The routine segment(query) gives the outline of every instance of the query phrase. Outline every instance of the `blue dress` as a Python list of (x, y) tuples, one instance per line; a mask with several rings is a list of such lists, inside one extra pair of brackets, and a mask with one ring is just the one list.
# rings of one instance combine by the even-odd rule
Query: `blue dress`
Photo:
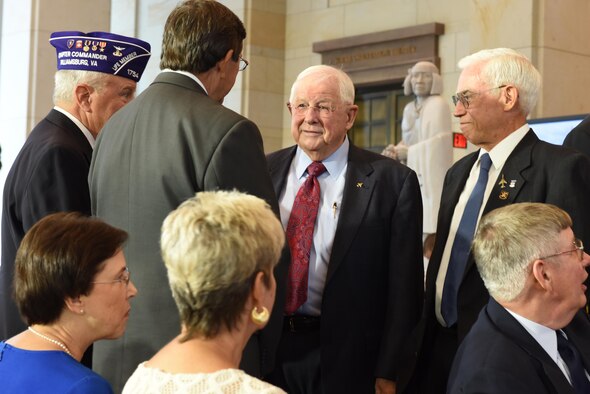
[(0, 392), (5, 393), (56, 394), (69, 393), (113, 394), (113, 392), (109, 384), (106, 380), (83, 365), (63, 351), (36, 351), (20, 349), (0, 341)]

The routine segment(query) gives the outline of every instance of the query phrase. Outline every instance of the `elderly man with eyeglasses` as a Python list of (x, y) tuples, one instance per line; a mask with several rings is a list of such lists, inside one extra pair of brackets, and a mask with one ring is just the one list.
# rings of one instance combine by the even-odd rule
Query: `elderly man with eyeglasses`
[(425, 305), (422, 318), (415, 330), (408, 351), (408, 360), (399, 385), (402, 393), (445, 393), (452, 361), (459, 345), (470, 329), (489, 297), (471, 253), (470, 246), (480, 217), (493, 209), (518, 202), (542, 202), (551, 203), (563, 209), (576, 219), (572, 229), (583, 240), (590, 245), (590, 206), (587, 202), (590, 191), (590, 159), (576, 151), (546, 143), (538, 139), (526, 120), (537, 100), (541, 82), (540, 74), (526, 57), (511, 49), (499, 48), (477, 52), (459, 61), (461, 72), (453, 101), (456, 105), (454, 113), (466, 138), (480, 149), (456, 162), (448, 171), (444, 182), (438, 219), (436, 240), (426, 277)]
[(584, 280), (589, 276), (585, 269), (590, 263), (590, 256), (584, 252), (583, 242), (575, 237), (570, 216), (566, 212), (551, 204), (531, 203), (517, 203), (494, 210), (481, 219), (473, 245), (473, 252), (478, 270), (491, 297), (472, 328), (459, 348), (453, 364), (447, 392), (451, 394), (486, 393), (513, 393), (526, 394), (559, 393), (590, 394), (590, 381), (587, 373), (590, 369), (590, 323), (581, 308), (586, 304)]
[(310, 67), (300, 73), (293, 85), (288, 106), (291, 116), (291, 133), (297, 145), (270, 154), (268, 158), (270, 172), (279, 201), (281, 217), (291, 251), (291, 261), (284, 314), (284, 328), (277, 355), (277, 367), (270, 381), (291, 393), (393, 393), (401, 365), (400, 350), (420, 316), (423, 296), (422, 238), (422, 205), (417, 176), (412, 170), (387, 157), (355, 147), (348, 139), (347, 132), (353, 125), (358, 109), (354, 102), (354, 86), (349, 76), (339, 69), (323, 65)]

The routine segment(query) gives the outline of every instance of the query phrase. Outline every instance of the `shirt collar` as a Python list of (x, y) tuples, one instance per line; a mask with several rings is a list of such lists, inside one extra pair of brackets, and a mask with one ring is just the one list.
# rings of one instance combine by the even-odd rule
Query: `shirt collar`
[(488, 152), (481, 148), (479, 154), (479, 159), (484, 153), (489, 153), (491, 159), (495, 169), (501, 169), (512, 152), (524, 137), (530, 129), (529, 125), (526, 122), (525, 124), (510, 134), (501, 141)]
[[(347, 136), (344, 141), (338, 149), (328, 157), (322, 161), (329, 175), (334, 177), (338, 177), (346, 166), (348, 158), (348, 153), (350, 144)], [(298, 179), (301, 179), (304, 175), (308, 166), (313, 162), (302, 149), (298, 145), (294, 159), (295, 165), (295, 172)]]
[(161, 71), (164, 72), (171, 72), (176, 73), (187, 76), (199, 84), (203, 89), (208, 96), (208, 92), (207, 90), (201, 81), (193, 74), (189, 72), (180, 70), (174, 70), (166, 68)]
[(525, 329), (540, 345), (557, 364), (558, 354), (556, 331), (552, 329), (534, 322), (510, 310), (505, 308)]
[(95, 142), (95, 138), (86, 126), (77, 118), (64, 109), (54, 105), (53, 109), (61, 113), (70, 119), (81, 131), (88, 141), (92, 149), (94, 150)]

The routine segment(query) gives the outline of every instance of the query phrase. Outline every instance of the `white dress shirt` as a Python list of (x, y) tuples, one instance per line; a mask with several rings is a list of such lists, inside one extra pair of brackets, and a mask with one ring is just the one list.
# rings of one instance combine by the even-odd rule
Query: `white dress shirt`
[[(524, 317), (506, 308), (505, 308), (526, 330), (539, 344), (548, 354), (564, 374), (570, 383), (572, 382), (569, 369), (564, 361), (559, 354), (556, 335), (563, 335), (567, 340), (567, 335), (560, 329), (557, 333), (555, 330), (539, 324)], [(585, 370), (586, 378), (590, 379), (587, 371)]]
[(435, 310), (437, 319), (441, 325), (446, 326), (441, 311), (442, 294), (446, 275), (448, 268), (451, 252), (457, 230), (468, 200), (474, 188), (479, 176), (479, 167), (481, 155), (488, 153), (492, 161), (491, 167), (489, 171), (488, 180), (478, 218), (478, 223), (484, 208), (504, 164), (514, 149), (530, 129), (529, 124), (525, 124), (509, 135), (494, 147), (491, 151), (487, 152), (483, 149), (480, 149), (479, 156), (472, 168), (463, 190), (455, 207), (440, 265), (436, 283)]
[[(322, 161), (327, 170), (318, 177), (320, 188), (320, 203), (313, 235), (313, 241), (310, 253), (308, 284), (308, 293), (306, 302), (295, 313), (313, 316), (320, 316), (323, 292), (334, 239), (340, 213), (340, 208), (344, 189), (348, 158), (349, 142), (347, 137), (343, 144), (330, 156)], [(295, 155), (288, 172), (286, 186), (279, 200), (281, 220), (284, 228), (286, 229), (296, 195), (308, 175), (305, 170), (313, 162), (298, 146)]]

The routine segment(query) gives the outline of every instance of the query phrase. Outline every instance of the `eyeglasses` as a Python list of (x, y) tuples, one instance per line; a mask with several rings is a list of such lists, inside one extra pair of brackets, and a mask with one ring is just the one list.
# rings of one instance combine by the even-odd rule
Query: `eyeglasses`
[(249, 63), (249, 62), (240, 55), (239, 62), (239, 71), (243, 71), (248, 67)]
[(310, 106), (309, 104), (303, 103), (298, 104), (294, 105), (287, 103), (287, 107), (295, 114), (299, 116), (305, 115), (310, 107), (314, 112), (318, 112), (321, 117), (326, 118), (330, 117), (337, 108), (327, 105), (320, 105)]
[(500, 89), (505, 87), (508, 85), (502, 85), (500, 86), (484, 90), (478, 92), (474, 92), (467, 90), (456, 94), (451, 97), (454, 105), (456, 106), (459, 102), (467, 109), (468, 109), (474, 97), (486, 92), (496, 89)]
[(125, 283), (126, 287), (129, 284), (130, 280), (130, 272), (127, 267), (126, 267), (124, 272), (121, 274), (120, 278), (114, 280), (108, 281), (97, 281), (91, 282), (89, 283), (96, 284), (110, 284), (119, 282), (120, 283)]
[(558, 256), (563, 254), (570, 253), (574, 251), (577, 251), (578, 257), (581, 262), (583, 260), (584, 248), (583, 242), (579, 239), (574, 239), (573, 244), (575, 248), (570, 250), (565, 251), (550, 255), (548, 256), (538, 258), (541, 259), (545, 259)]

